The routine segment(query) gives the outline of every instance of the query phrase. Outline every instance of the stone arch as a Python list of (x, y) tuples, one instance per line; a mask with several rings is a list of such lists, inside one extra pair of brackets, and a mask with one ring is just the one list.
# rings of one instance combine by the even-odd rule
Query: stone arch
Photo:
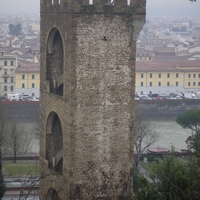
[(51, 112), (48, 117), (47, 119), (46, 128), (46, 158), (48, 161), (49, 168), (50, 168), (54, 170), (58, 173), (62, 175), (63, 171), (63, 138), (62, 127), (61, 122), (58, 116), (55, 112)]
[(54, 188), (50, 188), (47, 193), (46, 198), (46, 200), (59, 200), (58, 194), (57, 193), (55, 189)]
[(50, 86), (50, 92), (56, 94), (60, 96), (63, 96), (63, 82), (64, 62), (64, 56), (63, 41), (60, 33), (58, 29), (56, 28), (54, 28), (50, 31), (47, 42), (46, 57), (46, 78), (49, 82)]

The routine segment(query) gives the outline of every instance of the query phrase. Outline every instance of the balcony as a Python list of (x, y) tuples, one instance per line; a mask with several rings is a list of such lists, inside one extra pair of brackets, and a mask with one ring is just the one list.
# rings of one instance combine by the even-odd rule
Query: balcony
[(3, 76), (1, 77), (6, 77), (4, 78), (9, 77), (12, 75), (5, 73), (1, 75)]

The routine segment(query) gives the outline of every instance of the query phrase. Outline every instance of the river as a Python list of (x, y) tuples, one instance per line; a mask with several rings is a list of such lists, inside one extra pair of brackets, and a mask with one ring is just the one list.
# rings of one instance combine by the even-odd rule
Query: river
[(177, 124), (175, 120), (174, 121), (170, 121), (166, 120), (167, 121), (150, 121), (150, 123), (154, 130), (158, 135), (158, 139), (155, 143), (150, 146), (153, 147), (162, 147), (169, 148), (173, 145), (175, 148), (175, 150), (179, 151), (182, 149), (186, 149), (187, 147), (186, 143), (185, 142), (188, 137), (192, 134), (192, 131), (189, 129), (184, 129), (179, 125)]
[[(171, 121), (167, 120), (165, 121), (149, 121), (152, 128), (158, 135), (157, 141), (155, 143), (150, 146), (153, 147), (162, 147), (169, 148), (169, 150), (172, 145), (175, 147), (175, 150), (179, 151), (182, 149), (186, 149), (187, 147), (186, 143), (185, 142), (188, 137), (192, 134), (192, 131), (189, 129), (184, 129), (174, 121)], [(28, 129), (29, 134), (33, 135), (32, 136), (32, 154), (38, 154), (39, 152), (39, 141), (37, 133), (36, 135), (34, 129), (36, 129), (36, 123), (28, 123), (27, 122), (26, 127), (30, 127)]]

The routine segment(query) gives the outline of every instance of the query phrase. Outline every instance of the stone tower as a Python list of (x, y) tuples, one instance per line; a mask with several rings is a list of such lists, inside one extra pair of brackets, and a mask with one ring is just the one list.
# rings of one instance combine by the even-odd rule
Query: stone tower
[(146, 4), (145, 0), (76, 0), (41, 0), (41, 79), (40, 124), (40, 157), (41, 169), (40, 200), (89, 200), (98, 199), (105, 200), (130, 199), (133, 183), (133, 138), (134, 116), (135, 58), (136, 48), (136, 39), (145, 21), (145, 12)]

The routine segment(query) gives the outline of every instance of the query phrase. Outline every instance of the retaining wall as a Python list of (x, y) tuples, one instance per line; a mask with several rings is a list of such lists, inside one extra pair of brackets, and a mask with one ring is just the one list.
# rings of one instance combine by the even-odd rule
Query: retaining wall
[[(136, 106), (140, 106), (142, 110), (144, 110), (145, 113), (149, 119), (161, 119), (159, 120), (168, 119), (174, 119), (188, 110), (200, 110), (200, 99), (186, 99), (182, 100), (137, 100), (135, 103)], [(6, 102), (2, 101), (0, 105), (2, 105), (1, 109), (5, 109), (6, 117), (8, 119), (12, 121), (21, 122), (36, 122), (38, 121), (39, 113), (39, 102), (29, 101), (24, 101), (20, 102), (14, 101), (10, 101)]]

